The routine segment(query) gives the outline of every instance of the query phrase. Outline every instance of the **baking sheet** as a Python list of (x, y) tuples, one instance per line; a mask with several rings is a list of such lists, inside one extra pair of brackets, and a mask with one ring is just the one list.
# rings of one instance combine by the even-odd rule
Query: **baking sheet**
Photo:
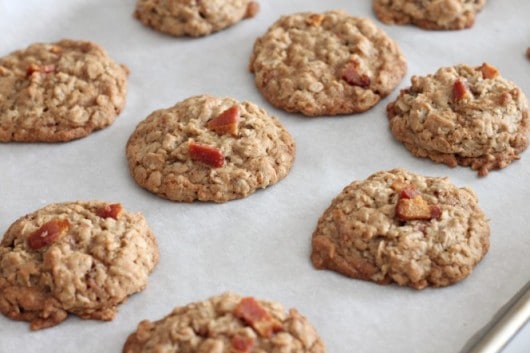
[[(458, 352), (529, 279), (530, 267), (530, 201), (530, 152), (524, 152), (520, 161), (480, 179), (468, 168), (453, 169), (414, 157), (390, 135), (384, 106), (397, 95), (397, 90), (375, 108), (361, 115), (310, 119), (275, 109), (260, 96), (247, 69), (252, 44), (280, 15), (309, 10), (343, 9), (354, 15), (374, 18), (369, 1), (262, 0), (258, 16), (214, 35), (198, 39), (178, 39), (151, 31), (132, 18), (135, 0), (0, 0), (0, 56), (35, 42), (50, 42), (65, 38), (91, 40), (105, 47), (113, 59), (131, 68), (126, 108), (112, 126), (80, 140), (62, 144), (0, 144), (0, 234), (16, 219), (49, 203), (82, 199), (99, 199), (122, 203), (128, 210), (143, 212), (158, 239), (162, 257), (146, 289), (121, 305), (113, 322), (84, 321), (73, 316), (57, 327), (31, 333), (27, 324), (0, 317), (0, 352), (119, 352), (127, 336), (142, 319), (158, 320), (173, 308), (229, 290), (283, 303), (287, 307), (296, 307), (316, 326), (330, 352)], [(309, 260), (311, 235), (319, 216), (345, 185), (378, 171), (401, 166), (424, 175), (447, 176), (458, 186), (470, 186), (477, 192), (482, 208), (491, 220), (491, 250), (467, 280), (448, 288), (417, 291), (396, 286), (381, 286), (340, 276), (330, 271), (314, 271)], [(129, 175), (123, 149), (135, 126), (151, 112), (202, 92), (256, 102), (281, 120), (298, 142), (296, 161), (291, 173), (280, 183), (241, 200), (220, 204), (182, 204), (163, 200), (139, 188)], [(505, 77), (515, 81), (530, 95), (530, 61), (523, 55), (530, 44), (529, 0), (489, 1), (472, 29), (453, 32), (426, 32), (411, 26), (381, 26), (401, 45), (410, 66), (400, 88), (408, 87), (411, 74), (428, 74), (440, 67), (461, 63), (479, 65), (486, 60), (499, 68)], [(504, 351), (509, 353), (527, 352), (530, 345), (529, 324)]]

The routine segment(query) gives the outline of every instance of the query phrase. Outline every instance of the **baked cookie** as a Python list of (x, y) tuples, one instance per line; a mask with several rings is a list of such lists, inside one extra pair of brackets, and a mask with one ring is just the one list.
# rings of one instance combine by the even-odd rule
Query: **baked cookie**
[(528, 103), (524, 94), (515, 84), (502, 78), (497, 69), (487, 63), (477, 67), (471, 67), (464, 65), (442, 68), (433, 75), (412, 77), (412, 86), (401, 91), (396, 101), (389, 104), (387, 108), (391, 131), (397, 140), (401, 141), (415, 156), (429, 158), (438, 163), (444, 163), (452, 167), (458, 165), (469, 166), (481, 176), (487, 175), (489, 170), (504, 168), (514, 160), (519, 159), (519, 154), (528, 146), (529, 120)]
[(112, 320), (116, 313), (118, 304), (122, 303), (128, 296), (145, 288), (148, 275), (159, 260), (157, 243), (143, 216), (125, 211), (120, 204), (110, 204), (98, 201), (78, 202), (51, 204), (19, 219), (10, 226), (0, 243), (0, 312), (12, 319), (29, 321), (32, 331), (58, 325), (71, 313), (85, 319)]
[(250, 60), (249, 70), (254, 73), (257, 86), (265, 98), (273, 105), (289, 112), (299, 112), (308, 116), (318, 116), (356, 113), (368, 110), (394, 89), (406, 73), (406, 61), (398, 45), (368, 19), (352, 17), (341, 11), (330, 11), (323, 13), (304, 12), (282, 17), (269, 28), (267, 32), (256, 40)]
[(365, 180), (352, 182), (338, 195), (320, 218), (312, 239), (312, 250), (311, 259), (315, 268), (333, 270), (353, 278), (372, 281), (381, 284), (393, 283), (418, 289), (422, 289), (428, 286), (438, 287), (450, 285), (467, 277), (489, 249), (489, 226), (487, 220), (477, 204), (477, 197), (471, 189), (454, 187), (447, 178), (427, 177), (414, 174), (402, 169), (377, 172)]
[(293, 308), (286, 312), (281, 304), (268, 301), (257, 300), (252, 297), (242, 297), (230, 292), (201, 301), (175, 308), (171, 313), (159, 321), (153, 322), (145, 320), (138, 325), (137, 331), (129, 336), (123, 348), (123, 353), (177, 352), (198, 353), (235, 353), (256, 352), (279, 353), (283, 352), (298, 353), (325, 353), (324, 345), (317, 333), (307, 320)]
[(25, 142), (63, 142), (83, 137), (95, 130), (101, 129), (111, 124), (124, 107), (125, 101), (128, 70), (124, 65), (120, 65), (111, 60), (103, 49), (94, 43), (84, 41), (63, 40), (50, 44), (34, 44), (25, 49), (14, 52), (0, 59), (0, 142), (14, 141)]
[(259, 3), (249, 0), (138, 0), (135, 12), (135, 17), (145, 25), (150, 27), (160, 32), (166, 33), (175, 36), (190, 36), (195, 37), (204, 36), (231, 26), (243, 19), (254, 17), (259, 10)]
[(374, 12), (381, 21), (387, 24), (413, 24), (421, 28), (431, 30), (457, 30), (472, 27), (475, 20), (475, 15), (486, 5), (486, 0), (424, 0), (420, 1), (416, 0), (372, 0)]
[(246, 197), (257, 189), (266, 187), (284, 178), (288, 173), (294, 161), (295, 153), (295, 145), (294, 140), (277, 119), (268, 115), (264, 110), (249, 102), (239, 102), (230, 98), (220, 98), (203, 95), (189, 98), (169, 108), (155, 111), (139, 124), (127, 143), (126, 152), (130, 170), (133, 177), (140, 186), (162, 197), (176, 201), (191, 202), (195, 200), (221, 202)]

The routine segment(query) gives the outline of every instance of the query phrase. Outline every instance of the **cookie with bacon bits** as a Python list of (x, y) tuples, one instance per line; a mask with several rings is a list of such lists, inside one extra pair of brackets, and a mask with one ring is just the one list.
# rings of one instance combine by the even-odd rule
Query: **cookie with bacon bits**
[(125, 210), (121, 204), (98, 201), (75, 201), (77, 202), (51, 204), (16, 220), (7, 230), (0, 244), (0, 312), (12, 319), (28, 321), (33, 331), (57, 325), (65, 320), (70, 313), (84, 319), (111, 320), (115, 317), (118, 305), (131, 295), (144, 289), (147, 284), (148, 276), (158, 262), (159, 254), (157, 242), (141, 213), (132, 213)]
[(152, 113), (136, 127), (127, 144), (126, 151), (130, 172), (136, 182), (144, 188), (161, 197), (176, 201), (188, 202), (197, 201), (211, 201), (219, 203), (246, 197), (256, 191), (278, 182), (286, 176), (294, 163), (295, 153), (295, 141), (278, 119), (268, 114), (265, 110), (250, 102), (242, 102), (226, 97), (222, 98), (202, 95), (188, 98), (169, 108), (158, 110)]
[(194, 353), (207, 352), (212, 353), (243, 353), (258, 352), (279, 353), (283, 352), (302, 353), (326, 353), (325, 347), (314, 327), (295, 309), (285, 310), (281, 304), (275, 302), (256, 299), (252, 297), (243, 297), (234, 293), (225, 293), (205, 300), (177, 307), (168, 315), (160, 320), (152, 322), (145, 320), (139, 323), (136, 331), (129, 336), (122, 351), (124, 353), (153, 353), (163, 351), (174, 351)]
[(157, 31), (169, 34), (178, 37), (184, 36), (197, 37), (205, 36), (234, 25), (244, 19), (255, 17), (259, 10), (259, 2), (248, 0), (166, 0), (162, 1), (156, 0), (138, 0), (134, 14), (137, 19), (145, 25)]
[(486, 0), (425, 0), (421, 1), (413, 0), (372, 0), (373, 9), (376, 15), (383, 23), (403, 25), (404, 24), (413, 24), (423, 29), (432, 30), (459, 30), (472, 27), (474, 24), (476, 15), (486, 4)]
[(256, 40), (250, 60), (250, 70), (255, 76), (256, 85), (266, 99), (275, 106), (289, 112), (298, 112), (308, 116), (320, 116), (358, 113), (370, 109), (395, 88), (405, 75), (407, 67), (406, 61), (397, 43), (369, 19), (354, 17), (342, 11), (329, 11), (324, 13), (306, 12), (283, 16), (270, 27), (267, 32)]
[(53, 43), (36, 43), (0, 58), (0, 142), (64, 142), (84, 137), (95, 131), (111, 125), (124, 107), (126, 98), (128, 73), (128, 68), (113, 61), (103, 48), (93, 42), (74, 40), (63, 40)]
[(521, 153), (527, 148), (530, 129), (528, 102), (526, 96), (516, 84), (502, 77), (498, 69), (489, 64), (485, 63), (476, 67), (463, 64), (439, 69), (433, 74), (412, 77), (411, 86), (401, 91), (396, 100), (386, 107), (392, 133), (414, 156), (428, 158), (439, 163), (443, 163), (451, 167), (468, 166), (477, 171), (479, 176), (486, 176), (490, 171), (504, 168), (520, 158)]
[(479, 207), (476, 195), (470, 188), (454, 186), (447, 178), (421, 176), (402, 169), (394, 169), (373, 174), (365, 180), (355, 181), (343, 189), (320, 218), (313, 234), (311, 259), (315, 268), (332, 270), (353, 278), (384, 284), (393, 283), (418, 289), (447, 286), (465, 279), (486, 254), (489, 248), (489, 222)]

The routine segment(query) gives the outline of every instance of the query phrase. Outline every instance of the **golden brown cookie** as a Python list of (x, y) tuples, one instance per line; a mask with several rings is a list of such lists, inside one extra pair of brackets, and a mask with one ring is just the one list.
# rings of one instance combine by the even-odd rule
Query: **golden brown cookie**
[(136, 331), (128, 337), (122, 352), (127, 353), (183, 352), (190, 353), (245, 353), (256, 352), (279, 353), (325, 353), (324, 345), (317, 333), (307, 320), (293, 308), (286, 312), (282, 305), (274, 302), (259, 300), (252, 297), (242, 297), (230, 292), (201, 301), (175, 308), (170, 314), (158, 321), (152, 322), (145, 320), (140, 323)]
[(157, 30), (175, 36), (190, 36), (195, 37), (204, 36), (231, 26), (243, 19), (254, 17), (259, 10), (259, 3), (249, 0), (138, 0), (136, 6), (135, 17), (145, 25)]
[(527, 98), (518, 86), (502, 77), (496, 68), (487, 63), (477, 67), (462, 65), (442, 68), (432, 75), (411, 77), (412, 86), (401, 91), (396, 101), (389, 104), (387, 110), (391, 130), (396, 139), (403, 143), (415, 156), (429, 158), (436, 162), (446, 164), (452, 167), (458, 165), (469, 166), (483, 176), (487, 175), (488, 171), (503, 168), (519, 158), (520, 153), (527, 148), (530, 129)]
[(49, 44), (38, 43), (0, 58), (0, 142), (14, 141), (27, 142), (63, 142), (86, 136), (95, 130), (101, 129), (113, 123), (125, 104), (128, 70), (125, 66), (115, 63), (99, 45), (85, 41), (63, 40)]
[(413, 24), (421, 28), (431, 30), (457, 30), (472, 27), (474, 23), (476, 14), (485, 6), (487, 0), (424, 0), (420, 1), (416, 0), (372, 0), (374, 12), (381, 21), (387, 24)]
[(9, 227), (0, 244), (0, 312), (12, 319), (29, 321), (32, 331), (58, 325), (71, 313), (84, 319), (113, 320), (118, 307), (128, 296), (145, 288), (149, 274), (157, 263), (159, 254), (157, 243), (142, 214), (126, 212), (120, 204), (110, 204), (100, 201), (51, 204), (17, 220)]
[(323, 13), (304, 12), (282, 17), (269, 28), (267, 32), (256, 40), (250, 60), (250, 71), (254, 73), (257, 86), (265, 98), (273, 105), (289, 112), (299, 112), (308, 116), (347, 114), (362, 112), (371, 108), (394, 89), (406, 73), (406, 61), (398, 45), (370, 20), (351, 16), (341, 11), (330, 11)]
[(221, 202), (245, 197), (257, 190), (273, 184), (284, 178), (290, 170), (295, 158), (295, 143), (291, 136), (279, 121), (251, 102), (239, 102), (231, 98), (221, 98), (202, 95), (189, 98), (169, 108), (155, 111), (139, 124), (127, 143), (127, 158), (132, 176), (140, 186), (162, 197), (176, 201), (191, 202), (195, 200)]
[(381, 284), (393, 283), (418, 289), (422, 289), (428, 286), (438, 287), (450, 285), (467, 277), (489, 250), (489, 223), (478, 205), (475, 193), (470, 188), (457, 188), (447, 178), (427, 177), (414, 174), (402, 169), (377, 172), (365, 180), (352, 182), (338, 195), (320, 218), (312, 239), (312, 249), (311, 260), (316, 268), (332, 270), (353, 278), (371, 281)]

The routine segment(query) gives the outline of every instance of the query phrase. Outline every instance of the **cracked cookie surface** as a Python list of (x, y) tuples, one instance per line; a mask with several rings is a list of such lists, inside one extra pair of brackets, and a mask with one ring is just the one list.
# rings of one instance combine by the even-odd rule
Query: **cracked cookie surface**
[(259, 5), (257, 2), (248, 0), (138, 0), (135, 12), (135, 17), (145, 25), (150, 27), (158, 31), (175, 36), (190, 36), (195, 37), (204, 36), (231, 26), (246, 18), (254, 17), (259, 10)]
[(443, 163), (453, 167), (457, 165), (469, 166), (482, 176), (487, 175), (489, 170), (501, 169), (520, 158), (520, 153), (527, 148), (530, 129), (527, 99), (521, 89), (511, 82), (501, 77), (497, 69), (487, 63), (476, 68), (464, 65), (442, 68), (432, 75), (411, 77), (412, 86), (401, 91), (397, 99), (388, 105), (387, 110), (391, 130), (396, 139), (403, 143), (415, 156), (429, 158), (439, 163)]
[(38, 43), (0, 58), (0, 142), (16, 141), (21, 142), (62, 142), (84, 137), (96, 130), (101, 129), (113, 123), (125, 104), (128, 70), (125, 66), (115, 63), (99, 45), (85, 41), (63, 40), (50, 44)]
[(457, 30), (472, 27), (475, 21), (475, 15), (486, 5), (486, 0), (373, 0), (372, 3), (374, 11), (378, 18), (383, 22), (387, 24), (413, 24), (423, 29), (436, 30)]
[[(419, 176), (402, 169), (377, 172), (363, 181), (354, 181), (339, 194), (320, 218), (312, 239), (312, 263), (316, 268), (332, 270), (353, 278), (371, 281), (381, 284), (393, 283), (418, 289), (422, 289), (428, 286), (438, 287), (450, 285), (467, 277), (489, 250), (489, 223), (478, 205), (476, 196), (470, 188), (457, 188), (445, 178)], [(398, 206), (407, 195), (438, 211), (423, 218), (414, 213), (414, 208), (403, 210)], [(414, 195), (409, 194), (411, 186), (415, 191)]]
[(250, 60), (249, 70), (255, 74), (256, 85), (266, 99), (275, 106), (290, 112), (299, 112), (308, 116), (348, 114), (366, 111), (390, 93), (398, 84), (406, 73), (406, 61), (398, 45), (371, 21), (367, 19), (353, 17), (342, 11), (331, 11), (322, 13), (299, 13), (282, 17), (271, 26), (265, 34), (256, 40)]
[[(189, 98), (169, 108), (155, 111), (139, 124), (129, 139), (126, 150), (127, 158), (132, 176), (140, 186), (162, 197), (176, 201), (191, 202), (195, 200), (221, 202), (246, 197), (257, 189), (266, 187), (277, 182), (285, 177), (291, 169), (295, 155), (295, 144), (292, 137), (278, 120), (251, 102), (239, 102), (231, 98), (220, 98), (203, 95)], [(223, 132), (211, 126), (211, 120), (236, 110), (232, 127), (236, 130)]]
[(291, 308), (287, 313), (281, 304), (269, 301), (257, 300), (251, 297), (244, 298), (237, 294), (231, 293), (226, 293), (202, 301), (175, 308), (170, 314), (158, 321), (152, 322), (145, 320), (140, 323), (136, 331), (128, 337), (123, 349), (122, 353), (145, 353), (167, 351), (174, 351), (190, 353), (198, 352), (221, 353), (246, 352), (258, 352), (279, 353), (283, 352), (298, 353), (325, 353), (325, 348), (315, 329), (311, 325), (306, 318)]
[(100, 201), (79, 202), (51, 204), (15, 221), (6, 232), (0, 244), (0, 312), (12, 319), (29, 321), (31, 329), (36, 330), (54, 326), (66, 319), (70, 312), (84, 319), (113, 320), (118, 307), (128, 296), (145, 288), (149, 274), (158, 261), (158, 248), (157, 243), (142, 214), (128, 212), (122, 209), (120, 204), (110, 204)]

